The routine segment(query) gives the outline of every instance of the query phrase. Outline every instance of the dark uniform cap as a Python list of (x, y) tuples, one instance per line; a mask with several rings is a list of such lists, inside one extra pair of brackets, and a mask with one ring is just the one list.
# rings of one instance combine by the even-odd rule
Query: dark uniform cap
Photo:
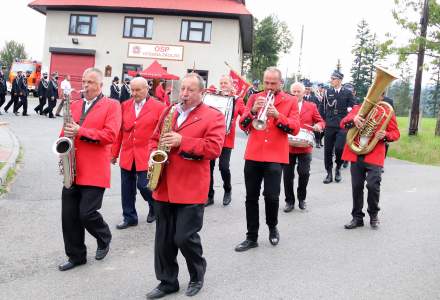
[(332, 73), (331, 77), (334, 77), (340, 80), (342, 80), (344, 76), (342, 73), (337, 70), (336, 70)]
[(113, 79), (113, 83), (115, 81), (119, 81), (119, 77), (117, 76), (116, 75)]
[(259, 85), (260, 83), (260, 81), (258, 80), (254, 80), (253, 83), (253, 85)]
[(343, 86), (343, 87), (351, 92), (355, 91), (354, 90), (354, 86), (350, 83), (348, 83)]

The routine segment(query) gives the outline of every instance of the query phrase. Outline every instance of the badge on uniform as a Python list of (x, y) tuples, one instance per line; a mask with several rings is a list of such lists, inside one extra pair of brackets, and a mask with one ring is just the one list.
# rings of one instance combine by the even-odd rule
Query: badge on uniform
[(333, 112), (334, 115), (338, 115), (338, 110), (336, 109), (334, 109)]

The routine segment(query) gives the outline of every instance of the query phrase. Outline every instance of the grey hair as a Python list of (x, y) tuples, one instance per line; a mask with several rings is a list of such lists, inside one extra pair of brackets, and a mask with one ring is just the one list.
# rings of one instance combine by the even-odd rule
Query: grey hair
[(138, 82), (143, 84), (145, 87), (149, 88), (149, 86), (148, 82), (145, 78), (141, 77), (137, 77), (133, 78), (130, 82), (130, 84)]
[(198, 85), (200, 90), (203, 90), (205, 87), (205, 83), (204, 79), (197, 73), (193, 72), (191, 73), (187, 73), (184, 77), (183, 79), (190, 78), (196, 78), (198, 81)]
[(231, 76), (226, 74), (224, 74), (220, 76), (220, 79), (226, 78), (230, 83), (233, 83), (233, 80)]
[(293, 83), (290, 87), (290, 90), (292, 93), (293, 87), (298, 86), (301, 88), (302, 92), (306, 91), (305, 90), (305, 85), (303, 83), (299, 82), (297, 82)]
[(103, 74), (101, 70), (97, 68), (93, 67), (89, 68), (88, 68), (83, 72), (83, 76), (84, 76), (90, 73), (95, 73), (97, 75), (98, 83), (102, 85), (103, 81)]
[(282, 80), (282, 75), (281, 71), (277, 68), (273, 66), (266, 68), (265, 72), (264, 70), (264, 76), (267, 73), (277, 73), (280, 80)]

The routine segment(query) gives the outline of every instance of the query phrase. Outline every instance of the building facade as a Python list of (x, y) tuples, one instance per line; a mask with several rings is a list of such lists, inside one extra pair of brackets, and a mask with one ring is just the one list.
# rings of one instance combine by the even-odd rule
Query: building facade
[(235, 70), (240, 71), (242, 67), (243, 54), (251, 52), (252, 44), (253, 18), (246, 8), (244, 0), (208, 0), (204, 1), (188, 0), (180, 0), (176, 7), (176, 1), (168, 0), (159, 1), (147, 0), (143, 1), (129, 0), (124, 1), (116, 0), (99, 1), (95, 0), (79, 0), (75, 1), (61, 0), (37, 0), (30, 3), (30, 7), (46, 15), (46, 22), (43, 63), (43, 69), (71, 75), (73, 84), (78, 86), (82, 73), (86, 68), (96, 66), (105, 72), (105, 85), (109, 86), (114, 75), (123, 78), (128, 76), (128, 71), (146, 69), (155, 59), (170, 73), (181, 77), (193, 69), (204, 77), (209, 85), (217, 85), (221, 75), (229, 72), (226, 62)]

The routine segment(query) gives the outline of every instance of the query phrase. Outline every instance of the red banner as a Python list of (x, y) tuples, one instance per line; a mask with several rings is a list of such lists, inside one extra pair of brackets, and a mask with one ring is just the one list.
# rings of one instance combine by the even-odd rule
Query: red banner
[(243, 98), (246, 94), (249, 88), (250, 88), (250, 84), (245, 81), (242, 77), (232, 70), (230, 70), (230, 75), (233, 81), (235, 92), (236, 95)]

